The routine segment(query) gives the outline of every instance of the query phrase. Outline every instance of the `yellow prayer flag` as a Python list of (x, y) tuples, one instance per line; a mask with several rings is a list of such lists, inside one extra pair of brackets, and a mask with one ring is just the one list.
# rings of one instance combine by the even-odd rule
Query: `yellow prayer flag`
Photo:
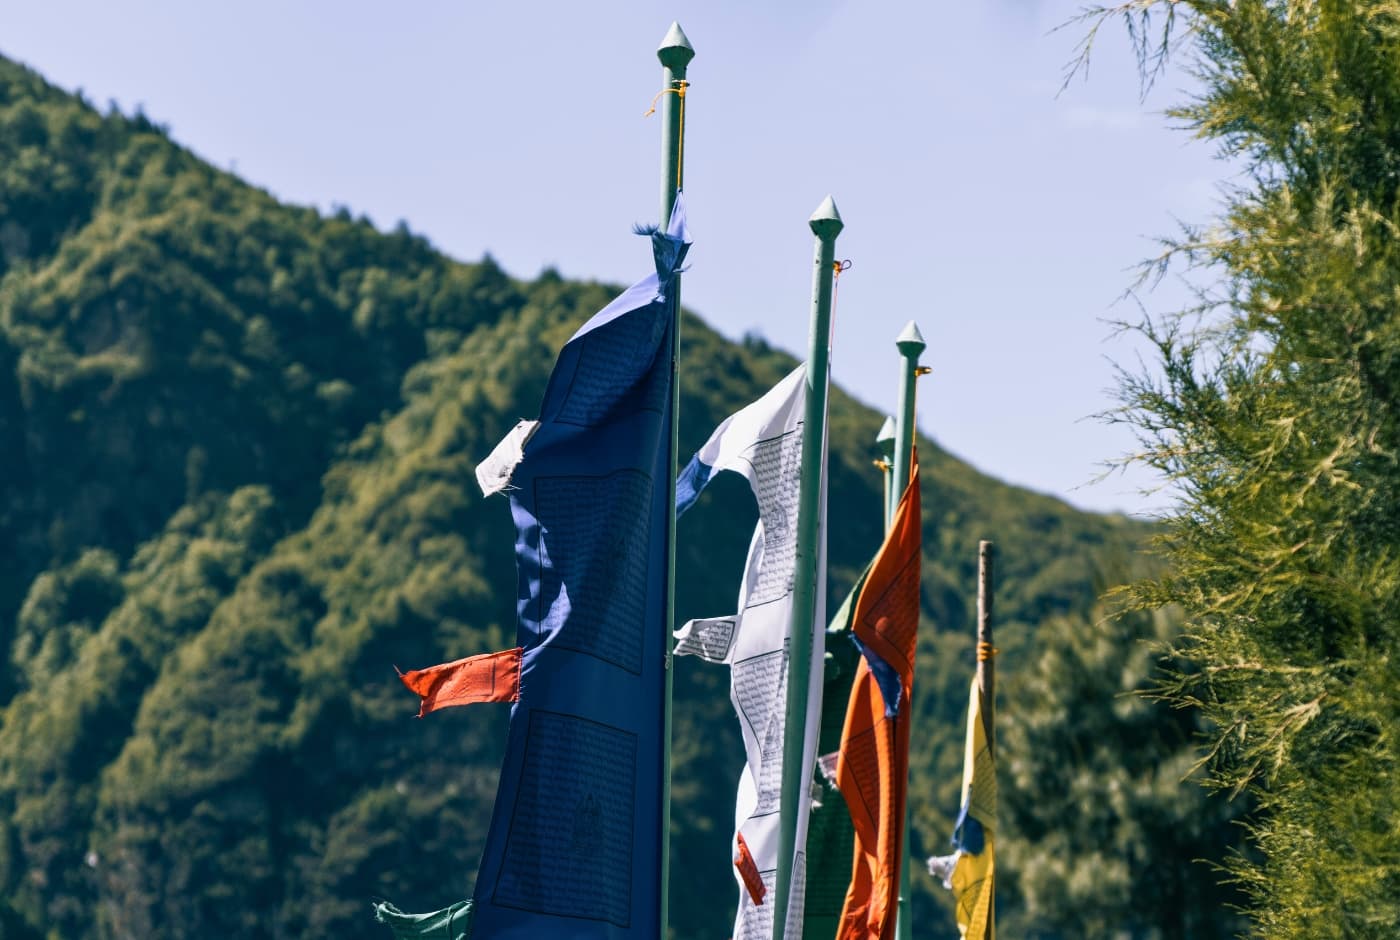
[(974, 678), (971, 685), (966, 742), (961, 811), (954, 836), (957, 852), (952, 858), (929, 859), (930, 872), (944, 876), (956, 899), (956, 916), (961, 936), (973, 940), (994, 940), (994, 842), (997, 796), (994, 756), (989, 745), (982, 714), (983, 704), (978, 681)]

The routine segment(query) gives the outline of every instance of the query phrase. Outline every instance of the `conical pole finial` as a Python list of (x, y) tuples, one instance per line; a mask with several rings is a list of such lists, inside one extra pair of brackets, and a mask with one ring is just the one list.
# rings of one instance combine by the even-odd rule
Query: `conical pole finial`
[(663, 67), (671, 69), (683, 69), (695, 55), (695, 51), (678, 22), (673, 22), (657, 50), (657, 55)]
[(823, 241), (830, 241), (835, 239), (844, 228), (844, 224), (833, 198), (829, 194), (817, 208), (809, 219), (809, 225), (815, 236)]
[(875, 442), (882, 459), (875, 463), (880, 468), (883, 484), (883, 495), (882, 510), (884, 531), (888, 532), (892, 519), (893, 505), (891, 501), (892, 471), (896, 447), (897, 431), (895, 420), (892, 416), (887, 416), (878, 433)]
[(919, 329), (914, 321), (910, 320), (896, 339), (896, 346), (904, 356), (911, 356), (915, 358), (926, 349), (926, 344)]
[(896, 439), (896, 431), (895, 422), (893, 416), (887, 416), (876, 437), (876, 444), (887, 458), (893, 456), (893, 450)]

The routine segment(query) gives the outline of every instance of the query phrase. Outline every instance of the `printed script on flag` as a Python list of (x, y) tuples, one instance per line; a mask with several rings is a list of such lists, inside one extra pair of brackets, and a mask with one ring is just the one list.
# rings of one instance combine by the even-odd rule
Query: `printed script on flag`
[[(666, 652), (667, 532), (673, 512), (669, 489), (674, 283), (689, 245), (680, 198), (667, 232), (650, 232), (655, 271), (589, 320), (565, 345), (551, 374), (538, 420), (518, 424), (477, 470), (484, 493), (507, 492), (516, 532), (518, 684), (496, 799), (471, 900), (430, 915), (406, 915), (385, 904), (377, 913), (401, 938), (430, 936), (443, 922), (489, 940), (655, 940), (661, 935), (663, 735)], [(477, 669), (470, 659), (419, 673), (429, 694), (480, 694), (488, 669)]]
[[(751, 540), (736, 615), (690, 621), (677, 632), (676, 655), (692, 655), (730, 667), (732, 701), (739, 718), (747, 760), (737, 789), (733, 853), (738, 890), (738, 909), (733, 934), (734, 940), (769, 940), (775, 936), (773, 898), (779, 854), (779, 807), (783, 768), (789, 629), (792, 614), (798, 508), (798, 481), (802, 450), (806, 368), (799, 366), (763, 397), (725, 420), (678, 477), (677, 512), (688, 510), (713, 474), (728, 469), (747, 478), (759, 506), (759, 520)], [(805, 845), (812, 789), (804, 784), (797, 819), (797, 835), (786, 931), (789, 940), (801, 938), (805, 883)], [(820, 677), (824, 651), (824, 630), (818, 625), (825, 609), (825, 480), (823, 475), (819, 508), (815, 619), (797, 628), (812, 631), (812, 674)], [(813, 681), (807, 702), (803, 761), (799, 767), (785, 769), (809, 781), (814, 769), (822, 685)]]

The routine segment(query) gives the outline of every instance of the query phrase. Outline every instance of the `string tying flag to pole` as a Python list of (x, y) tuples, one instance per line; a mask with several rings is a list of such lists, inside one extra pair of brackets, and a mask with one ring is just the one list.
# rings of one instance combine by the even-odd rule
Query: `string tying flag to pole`
[(664, 94), (675, 94), (683, 99), (685, 95), (685, 89), (691, 83), (687, 80), (682, 79), (675, 82), (675, 87), (663, 89), (656, 94), (652, 99), (650, 107), (642, 116), (647, 118), (656, 112), (656, 104)]
[(683, 172), (685, 109), (686, 90), (691, 82), (685, 79), (679, 79), (674, 82), (673, 87), (660, 90), (653, 98), (650, 107), (644, 114), (644, 118), (656, 113), (656, 104), (665, 94), (675, 94), (678, 99), (679, 107), (677, 144), (679, 151), (675, 184), (677, 189), (681, 187)]
[(839, 287), (840, 275), (851, 268), (854, 263), (849, 259), (838, 260), (832, 263), (833, 272), (832, 283), (832, 295), (830, 315), (830, 328), (828, 334), (828, 345), (831, 344), (834, 333), (839, 295)]

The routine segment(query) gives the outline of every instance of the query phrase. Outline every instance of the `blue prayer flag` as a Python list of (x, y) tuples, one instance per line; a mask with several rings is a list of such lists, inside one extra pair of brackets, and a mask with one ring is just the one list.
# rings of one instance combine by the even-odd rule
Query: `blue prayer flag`
[(661, 816), (667, 531), (671, 508), (667, 469), (671, 420), (672, 281), (685, 254), (686, 237), (680, 200), (667, 233), (651, 232), (658, 270), (591, 319), (562, 350), (545, 394), (540, 420), (510, 478), (519, 580), (517, 642), (524, 648), (519, 701), (512, 708), (507, 754), (475, 892), (474, 934), (494, 938), (655, 938), (660, 936)]
[[(650, 231), (656, 270), (589, 320), (563, 348), (547, 386), (538, 422), (521, 423), (477, 471), (485, 491), (508, 491), (517, 535), (517, 643), (522, 649), (518, 701), (512, 706), (506, 757), (470, 909), (471, 935), (492, 940), (656, 940), (661, 934), (663, 703), (668, 624), (666, 620), (667, 530), (673, 518), (668, 472), (672, 416), (672, 335), (676, 299), (672, 287), (689, 245), (679, 198), (667, 231)], [(401, 937), (414, 927), (391, 907), (379, 911)]]

